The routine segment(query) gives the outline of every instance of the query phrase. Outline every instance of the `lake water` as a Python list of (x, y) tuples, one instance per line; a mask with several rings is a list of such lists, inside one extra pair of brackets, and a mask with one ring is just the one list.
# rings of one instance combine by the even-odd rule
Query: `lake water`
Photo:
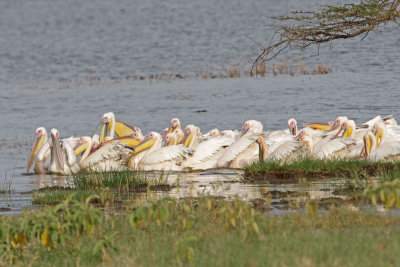
[[(286, 128), (287, 119), (294, 117), (301, 123), (305, 122), (334, 120), (338, 115), (345, 115), (361, 123), (377, 115), (399, 114), (400, 42), (399, 31), (372, 33), (362, 41), (358, 38), (338, 42), (320, 48), (319, 55), (316, 47), (305, 51), (293, 49), (272, 61), (281, 64), (285, 56), (295, 61), (301, 57), (304, 64), (311, 68), (320, 62), (332, 64), (332, 72), (325, 75), (268, 75), (262, 78), (212, 79), (193, 79), (166, 81), (141, 81), (123, 78), (132, 75), (149, 75), (161, 73), (181, 74), (192, 77), (211, 66), (214, 73), (223, 73), (222, 65), (240, 64), (240, 71), (250, 71), (251, 61), (260, 49), (257, 43), (268, 44), (274, 30), (268, 26), (274, 22), (268, 16), (283, 15), (294, 9), (315, 9), (321, 1), (265, 1), (261, 0), (239, 1), (185, 1), (181, 0), (153, 1), (85, 1), (43, 0), (31, 1), (0, 1), (0, 116), (2, 123), (0, 130), (0, 187), (12, 179), (13, 196), (23, 200), (16, 210), (29, 204), (29, 195), (17, 195), (44, 185), (37, 176), (24, 174), (36, 127), (58, 128), (62, 137), (90, 135), (98, 124), (103, 113), (113, 111), (118, 119), (140, 127), (143, 132), (160, 131), (167, 127), (171, 118), (179, 117), (184, 125), (194, 123), (206, 132), (213, 128), (226, 129), (239, 129), (242, 123), (250, 118), (262, 121), (265, 130)], [(0, 207), (10, 200), (2, 197)], [(246, 188), (241, 183), (232, 187)], [(50, 178), (52, 184), (60, 181)]]

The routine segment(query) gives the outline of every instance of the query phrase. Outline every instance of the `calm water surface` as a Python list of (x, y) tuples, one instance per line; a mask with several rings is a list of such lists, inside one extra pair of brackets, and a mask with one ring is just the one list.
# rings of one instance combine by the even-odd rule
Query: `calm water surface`
[[(0, 1), (0, 116), (2, 123), (0, 130), (0, 186), (4, 187), (12, 180), (11, 187), (16, 193), (10, 196), (0, 196), (0, 208), (8, 205), (15, 211), (30, 204), (30, 194), (20, 194), (45, 185), (62, 183), (63, 179), (24, 174), (36, 127), (58, 128), (62, 137), (91, 135), (103, 113), (113, 111), (118, 119), (140, 127), (143, 132), (159, 131), (168, 126), (171, 117), (179, 117), (183, 124), (195, 123), (205, 132), (215, 127), (221, 129), (238, 129), (245, 120), (254, 119), (262, 121), (265, 129), (285, 129), (287, 119), (293, 117), (302, 122), (334, 120), (338, 115), (346, 115), (360, 123), (377, 115), (393, 114), (399, 118), (400, 86), (400, 51), (398, 47), (400, 36), (397, 31), (370, 34), (363, 42), (358, 39), (337, 42), (330, 46), (321, 47), (319, 56), (316, 48), (303, 52), (293, 49), (275, 61), (281, 64), (284, 56), (296, 59), (302, 57), (305, 65), (312, 66), (320, 62), (331, 63), (333, 72), (326, 75), (270, 75), (264, 78), (217, 79), (207, 80), (194, 79), (165, 82), (133, 81), (120, 78), (129, 75), (149, 75), (163, 72), (177, 74), (191, 75), (211, 65), (216, 73), (223, 71), (220, 65), (240, 63), (240, 70), (249, 70), (251, 61), (259, 50), (257, 43), (267, 44), (273, 32), (270, 16), (287, 14), (292, 9), (315, 9), (321, 1), (264, 1), (260, 0), (240, 1), (182, 1), (178, 0), (156, 1), (80, 1), (46, 0), (30, 1)], [(225, 179), (226, 175), (191, 175), (184, 178), (186, 184), (176, 196), (189, 195), (212, 189), (215, 181)], [(244, 198), (247, 193), (257, 197), (262, 188), (249, 185), (226, 183), (215, 192), (220, 195), (239, 195)]]

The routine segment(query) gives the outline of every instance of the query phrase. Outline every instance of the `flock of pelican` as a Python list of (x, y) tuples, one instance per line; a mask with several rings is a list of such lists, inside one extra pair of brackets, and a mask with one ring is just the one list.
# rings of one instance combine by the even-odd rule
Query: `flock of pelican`
[(288, 129), (264, 132), (262, 123), (255, 120), (246, 121), (242, 126), (242, 131), (225, 130), (221, 131), (214, 129), (205, 134), (201, 134), (200, 128), (192, 124), (188, 125), (182, 130), (179, 118), (172, 118), (169, 128), (164, 129), (161, 133), (151, 132), (144, 137), (139, 127), (133, 127), (123, 122), (116, 120), (114, 114), (110, 112), (103, 115), (101, 121), (102, 127), (100, 135), (86, 136), (77, 138), (73, 137), (61, 139), (58, 129), (51, 129), (49, 138), (45, 127), (39, 127), (35, 133), (35, 138), (27, 167), (28, 173), (35, 161), (34, 173), (52, 173), (64, 175), (69, 175), (80, 170), (105, 171), (131, 169), (149, 171), (198, 171), (219, 168), (229, 168), (240, 169), (254, 161), (261, 160), (273, 160), (287, 162), (303, 157), (314, 157), (318, 159), (339, 158), (363, 158), (373, 161), (392, 161), (400, 158), (400, 127), (393, 116), (382, 117), (378, 116), (362, 124), (357, 125), (354, 121), (342, 116), (338, 117), (335, 121), (324, 123), (309, 123), (303, 124), (304, 128), (299, 131), (296, 119), (288, 119)]

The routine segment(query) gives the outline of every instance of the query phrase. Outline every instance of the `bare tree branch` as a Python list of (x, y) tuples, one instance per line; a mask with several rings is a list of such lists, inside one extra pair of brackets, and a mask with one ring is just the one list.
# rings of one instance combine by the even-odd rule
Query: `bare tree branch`
[[(400, 0), (368, 0), (355, 4), (346, 4), (342, 6), (334, 6), (330, 5), (324, 6), (318, 11), (296, 11), (292, 12), (292, 16), (273, 17), (273, 19), (284, 22), (289, 22), (289, 25), (278, 25), (269, 45), (262, 50), (253, 63), (252, 70), (259, 64), (261, 64), (274, 58), (290, 46), (294, 45), (303, 49), (313, 45), (318, 45), (340, 39), (346, 39), (365, 34), (362, 40), (367, 37), (369, 32), (377, 30), (378, 26), (392, 21), (399, 26), (400, 11), (398, 9), (400, 4)], [(274, 43), (275, 36), (279, 36), (279, 40)]]

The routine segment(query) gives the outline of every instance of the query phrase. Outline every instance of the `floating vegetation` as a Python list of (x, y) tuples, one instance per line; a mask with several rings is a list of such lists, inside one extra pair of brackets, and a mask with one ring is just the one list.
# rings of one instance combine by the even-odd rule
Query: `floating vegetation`
[(243, 181), (251, 182), (258, 181), (276, 181), (283, 182), (286, 180), (292, 181), (301, 178), (317, 178), (319, 179), (336, 177), (345, 178), (368, 178), (372, 176), (377, 176), (386, 177), (386, 179), (394, 179), (395, 175), (400, 174), (400, 165), (396, 162), (373, 162), (364, 160), (322, 159), (303, 158), (292, 162), (262, 161), (255, 162), (244, 168)]

